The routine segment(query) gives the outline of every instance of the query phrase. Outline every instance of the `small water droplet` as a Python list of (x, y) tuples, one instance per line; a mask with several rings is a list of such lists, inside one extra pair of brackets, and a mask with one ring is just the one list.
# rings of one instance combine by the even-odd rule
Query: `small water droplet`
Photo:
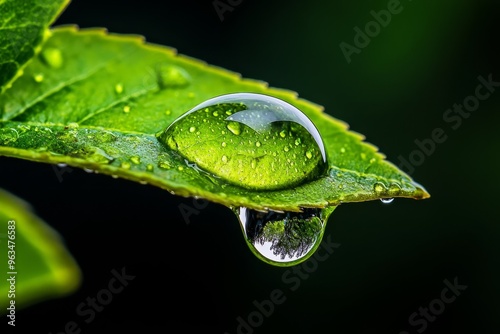
[(162, 168), (163, 169), (168, 169), (172, 168), (172, 165), (170, 161), (170, 157), (165, 153), (161, 153), (158, 157), (158, 167)]
[(131, 158), (130, 156), (130, 161), (135, 164), (138, 165), (140, 164), (141, 160), (139, 156), (132, 156)]
[(163, 169), (170, 169), (171, 167), (170, 163), (169, 163), (165, 161), (159, 161), (158, 163), (158, 167), (162, 168)]
[(177, 143), (173, 136), (169, 136), (166, 141), (167, 146), (172, 150), (177, 150), (178, 148), (178, 147)]
[(185, 87), (190, 84), (190, 77), (188, 73), (183, 69), (177, 66), (172, 65), (168, 64), (161, 64), (157, 66), (157, 81), (158, 85), (161, 89), (176, 88), (180, 88)]
[(129, 113), (131, 111), (131, 107), (128, 105), (127, 105), (123, 107), (123, 112), (125, 113)]
[(227, 143), (226, 142), (222, 142), (221, 146), (222, 144), (222, 147), (226, 147), (227, 145)]
[(184, 169), (184, 167), (183, 166), (179, 166), (178, 169), (179, 171), (183, 171)]
[(95, 139), (100, 143), (109, 143), (114, 141), (118, 138), (112, 133), (107, 131), (102, 131), (95, 134)]
[(241, 123), (235, 122), (230, 122), (227, 124), (227, 128), (235, 135), (240, 135), (241, 133)]
[(233, 209), (239, 219), (243, 234), (248, 246), (257, 257), (268, 263), (281, 266), (292, 266), (304, 261), (312, 255), (317, 247), (321, 242), (327, 220), (334, 208), (318, 209), (303, 209), (303, 212), (281, 212), (271, 211), (263, 212), (242, 207)]
[(118, 175), (114, 174), (113, 173), (112, 178), (117, 179), (118, 177)]
[(382, 203), (387, 204), (388, 204), (394, 201), (394, 198), (382, 198), (380, 199)]
[(378, 182), (374, 184), (374, 192), (379, 196), (383, 194), (387, 191), (387, 189), (385, 185), (379, 182)]
[(121, 94), (123, 91), (123, 85), (121, 84), (116, 84), (115, 87), (115, 91), (117, 94)]
[(401, 187), (397, 184), (395, 183), (391, 183), (389, 187), (389, 191), (388, 191), (391, 196), (396, 196), (400, 194), (402, 190), (401, 191)]
[(340, 151), (343, 155), (346, 151), (346, 150), (343, 146), (340, 150)]
[(167, 116), (171, 115), (171, 110), (166, 110), (165, 113)]
[(71, 122), (67, 124), (66, 127), (66, 128), (71, 129), (75, 129), (79, 128), (79, 124), (75, 122)]
[(44, 75), (42, 74), (35, 74), (33, 78), (35, 82), (40, 83), (44, 80)]
[(84, 168), (84, 171), (87, 173), (92, 173), (95, 171), (93, 170), (88, 168)]
[(151, 171), (150, 172), (154, 171), (154, 166), (152, 164), (148, 164), (146, 167), (147, 171)]
[[(158, 140), (168, 148), (175, 150), (184, 158), (197, 166), (205, 172), (245, 188), (270, 190), (294, 186), (318, 177), (326, 171), (326, 154), (320, 134), (308, 117), (295, 107), (274, 97), (259, 94), (245, 93), (237, 93), (220, 96), (203, 102), (182, 115), (166, 129), (157, 135)], [(195, 128), (197, 136), (189, 136), (190, 128)], [(235, 149), (228, 152), (223, 143)], [(214, 146), (214, 141), (223, 144)], [(255, 158), (258, 163), (251, 164)]]
[(18, 131), (12, 128), (0, 128), (0, 144), (5, 145), (7, 145), (16, 142), (19, 137), (19, 135)]
[(67, 167), (67, 164), (65, 163), (59, 163), (56, 165), (60, 168), (64, 168)]
[(63, 58), (61, 50), (57, 48), (49, 47), (47, 47), (42, 50), (41, 55), (43, 61), (49, 66), (55, 68), (60, 68), (63, 64)]
[(194, 127), (190, 127), (189, 129), (189, 133), (190, 132), (192, 133), (196, 131), (196, 127), (192, 126)]
[(125, 161), (121, 163), (121, 168), (126, 169), (127, 169), (127, 170), (131, 168), (131, 164), (128, 162)]

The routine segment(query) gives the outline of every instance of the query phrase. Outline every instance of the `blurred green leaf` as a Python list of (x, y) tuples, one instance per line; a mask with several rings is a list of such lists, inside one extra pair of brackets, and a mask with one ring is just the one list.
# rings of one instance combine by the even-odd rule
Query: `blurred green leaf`
[[(33, 213), (31, 208), (24, 202), (15, 196), (0, 189), (0, 268), (1, 272), (0, 289), (0, 313), (4, 314), (11, 300), (15, 301), (16, 310), (40, 301), (63, 296), (76, 290), (80, 284), (80, 269), (65, 247), (62, 239), (56, 232)], [(9, 297), (10, 284), (7, 279), (15, 275), (15, 296)], [(15, 262), (10, 264), (8, 256)], [(18, 274), (8, 274), (14, 272)]]
[[(103, 29), (90, 29), (78, 31), (75, 27), (62, 27), (54, 30), (41, 53), (25, 70), (25, 74), (14, 83), (13, 87), (0, 96), (0, 155), (51, 163), (62, 163), (157, 186), (183, 196), (197, 196), (228, 206), (297, 211), (302, 207), (317, 207), (392, 197), (427, 198), (428, 194), (423, 188), (392, 164), (386, 161), (374, 146), (363, 142), (364, 137), (348, 130), (346, 124), (325, 114), (320, 106), (298, 98), (294, 92), (269, 87), (262, 81), (243, 79), (237, 74), (208, 65), (201, 61), (179, 55), (171, 48), (143, 43), (139, 36), (107, 35)], [(291, 189), (268, 191), (248, 190), (219, 180), (188, 166), (184, 160), (161, 144), (156, 136), (181, 115), (198, 104), (213, 97), (234, 92), (250, 92), (271, 95), (294, 105), (307, 115), (317, 127), (324, 140), (328, 158), (329, 172), (324, 176)]]
[(40, 49), (41, 44), (48, 35), (48, 27), (67, 5), (70, 0), (2, 0), (0, 6), (0, 93), (6, 90), (15, 79), (22, 74), (22, 69), (26, 64)]

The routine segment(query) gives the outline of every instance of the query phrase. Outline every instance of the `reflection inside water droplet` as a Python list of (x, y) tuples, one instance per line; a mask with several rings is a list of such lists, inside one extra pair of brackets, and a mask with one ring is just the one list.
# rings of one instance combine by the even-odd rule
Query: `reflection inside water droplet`
[(312, 255), (321, 242), (328, 217), (334, 209), (334, 207), (324, 209), (310, 208), (303, 209), (303, 212), (281, 212), (271, 211), (263, 212), (241, 207), (234, 210), (238, 217), (243, 231), (244, 237), (253, 253), (266, 262), (280, 266), (289, 266), (297, 264), (305, 260)]

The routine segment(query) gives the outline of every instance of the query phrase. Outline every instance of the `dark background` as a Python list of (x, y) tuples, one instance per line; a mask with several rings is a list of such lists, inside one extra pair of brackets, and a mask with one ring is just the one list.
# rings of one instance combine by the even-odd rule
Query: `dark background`
[[(330, 218), (325, 235), (342, 245), (303, 280), (295, 292), (281, 276), (291, 269), (273, 267), (257, 259), (246, 247), (235, 215), (222, 205), (210, 204), (186, 223), (179, 209), (180, 204), (194, 207), (191, 199), (177, 197), (157, 188), (74, 169), (59, 182), (52, 166), (9, 158), (1, 158), (0, 186), (31, 203), (38, 215), (59, 231), (83, 272), (82, 287), (69, 297), (43, 302), (18, 312), (18, 333), (60, 333), (68, 321), (77, 320), (83, 333), (119, 333), (135, 329), (139, 332), (237, 333), (238, 317), (246, 318), (256, 309), (252, 301), (268, 299), (273, 289), (283, 290), (286, 300), (253, 331), (257, 333), (399, 333), (403, 330), (413, 334), (424, 327), (409, 325), (408, 317), (440, 296), (446, 278), (468, 288), (424, 329), (425, 333), (488, 333), (498, 331), (500, 318), (499, 221), (495, 204), (498, 191), (498, 134), (500, 87), (454, 131), (442, 118), (445, 111), (474, 93), (480, 75), (500, 82), (498, 21), (499, 1), (401, 1), (402, 9), (348, 64), (339, 46), (342, 41), (352, 45), (356, 28), (374, 20), (369, 11), (386, 9), (389, 1), (243, 1), (220, 20), (210, 1), (73, 1), (54, 25), (73, 23), (83, 27), (105, 27), (111, 32), (143, 35), (149, 42), (175, 47), (179, 52), (240, 73), (245, 77), (267, 81), (271, 86), (293, 90), (303, 98), (324, 106), (327, 113), (347, 122), (353, 130), (363, 134), (396, 164), (400, 155), (407, 158), (417, 147), (414, 141), (429, 138), (433, 129), (442, 128), (447, 136), (411, 175), (433, 195), (425, 202), (399, 198), (387, 206), (378, 201), (340, 205)], [(75, 313), (76, 306), (106, 287), (112, 276), (110, 270), (123, 268), (136, 278), (88, 325)]]

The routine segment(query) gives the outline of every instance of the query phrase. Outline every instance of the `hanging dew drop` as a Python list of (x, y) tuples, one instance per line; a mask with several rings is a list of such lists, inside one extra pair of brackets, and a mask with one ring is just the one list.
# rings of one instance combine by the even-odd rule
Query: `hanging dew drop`
[[(326, 153), (322, 139), (318, 131), (309, 118), (298, 109), (285, 101), (267, 95), (248, 93), (234, 93), (213, 98), (196, 106), (181, 116), (166, 129), (157, 135), (158, 140), (168, 149), (174, 150), (184, 158), (206, 172), (228, 182), (247, 189), (270, 190), (289, 188), (314, 179), (322, 175), (327, 170)], [(196, 136), (191, 134), (196, 131)]]
[(279, 266), (292, 266), (304, 261), (313, 254), (321, 242), (326, 225), (327, 219), (335, 207), (320, 209), (313, 208), (305, 209), (301, 212), (277, 212), (273, 211), (263, 212), (241, 207), (234, 210), (239, 220), (247, 244), (252, 252), (259, 258), (268, 263)]

